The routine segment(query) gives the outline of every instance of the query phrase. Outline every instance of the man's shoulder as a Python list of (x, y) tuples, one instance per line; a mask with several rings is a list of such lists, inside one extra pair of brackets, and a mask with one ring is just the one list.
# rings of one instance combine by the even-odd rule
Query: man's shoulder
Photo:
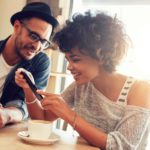
[(1, 40), (0, 38), (0, 44), (4, 42), (6, 40)]
[(40, 68), (38, 67), (45, 67), (43, 68), (47, 67), (46, 68), (50, 66), (50, 58), (47, 56), (48, 55), (42, 52), (41, 52), (35, 56), (31, 61), (30, 59), (30, 64), (31, 62), (32, 66)]
[(7, 41), (10, 37), (9, 35), (6, 39), (0, 40), (0, 53), (1, 53)]
[(1, 50), (1, 49), (3, 45), (3, 42), (4, 44), (5, 40), (0, 40), (0, 52)]
[(42, 52), (41, 52), (35, 56), (32, 60), (35, 61), (41, 62), (45, 61), (46, 62), (50, 62), (50, 59), (46, 53)]
[(42, 52), (38, 53), (34, 58), (35, 59), (39, 58), (38, 59), (40, 58), (43, 59), (41, 58), (45, 59), (49, 59), (49, 58), (46, 53)]

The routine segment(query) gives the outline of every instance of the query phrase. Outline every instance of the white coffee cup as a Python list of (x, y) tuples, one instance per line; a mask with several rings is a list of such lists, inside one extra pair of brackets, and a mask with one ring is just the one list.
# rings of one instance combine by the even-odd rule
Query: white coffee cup
[(29, 135), (31, 138), (40, 139), (48, 139), (50, 136), (52, 132), (52, 122), (48, 121), (40, 120), (29, 120), (28, 123), (28, 131)]

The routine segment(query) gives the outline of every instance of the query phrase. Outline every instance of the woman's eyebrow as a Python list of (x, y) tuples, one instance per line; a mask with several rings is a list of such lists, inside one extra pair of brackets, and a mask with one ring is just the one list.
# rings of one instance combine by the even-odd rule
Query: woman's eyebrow
[(69, 56), (72, 58), (73, 57), (79, 57), (79, 55), (73, 54)]
[[(80, 55), (72, 54), (70, 54), (69, 57), (71, 58), (76, 57), (80, 57)], [(66, 55), (65, 58), (67, 59)]]

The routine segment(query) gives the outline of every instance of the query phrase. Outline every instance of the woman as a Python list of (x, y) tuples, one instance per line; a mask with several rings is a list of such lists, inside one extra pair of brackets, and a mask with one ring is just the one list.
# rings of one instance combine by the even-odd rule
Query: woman
[(97, 12), (95, 15), (88, 12), (83, 15), (79, 14), (73, 17), (73, 20), (67, 22), (66, 26), (57, 33), (54, 38), (54, 42), (59, 46), (60, 50), (64, 53), (66, 58), (68, 61), (68, 67), (75, 80), (61, 95), (58, 95), (44, 92), (39, 90), (38, 93), (44, 95), (45, 97), (42, 103), (36, 100), (34, 95), (31, 91), (23, 78), (20, 74), (20, 70), (17, 71), (15, 79), (17, 84), (23, 88), (26, 97), (26, 101), (31, 118), (36, 119), (54, 120), (59, 117), (66, 121), (84, 138), (91, 144), (102, 149), (111, 150), (143, 150), (146, 148), (149, 126), (150, 128), (150, 86), (147, 82), (135, 80), (134, 78), (123, 75), (116, 72), (116, 68), (126, 52), (128, 45), (128, 39), (123, 29), (121, 21), (117, 19), (100, 12)]

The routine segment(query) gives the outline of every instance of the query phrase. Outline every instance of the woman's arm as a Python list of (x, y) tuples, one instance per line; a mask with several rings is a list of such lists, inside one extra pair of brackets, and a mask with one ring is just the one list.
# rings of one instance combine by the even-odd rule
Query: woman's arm
[[(48, 93), (38, 90), (38, 93), (44, 95), (45, 97), (43, 101), (42, 100), (42, 105), (44, 109), (50, 110), (52, 112), (57, 116), (68, 122), (71, 126), (73, 126), (77, 132), (91, 144), (102, 149), (105, 149), (106, 145), (107, 137), (107, 135), (86, 121), (78, 115), (77, 116), (76, 112), (71, 109), (63, 99), (60, 95)], [(48, 111), (47, 113), (49, 113)], [(48, 117), (48, 114), (47, 115)]]

